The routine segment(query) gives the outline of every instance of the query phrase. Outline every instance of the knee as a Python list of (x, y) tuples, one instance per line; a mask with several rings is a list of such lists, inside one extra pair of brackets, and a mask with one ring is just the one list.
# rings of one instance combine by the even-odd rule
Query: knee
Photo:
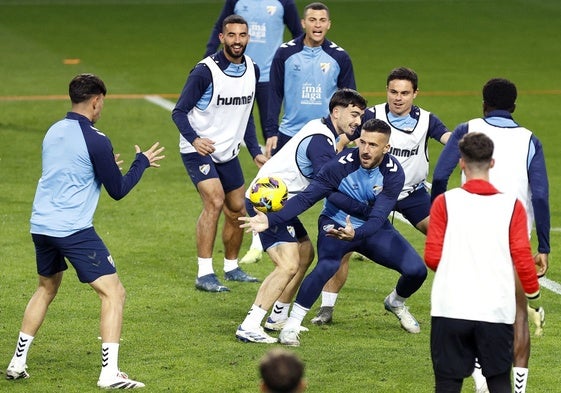
[(223, 195), (209, 195), (211, 196), (206, 196), (203, 200), (203, 206), (205, 211), (209, 212), (213, 212), (217, 214), (221, 212), (224, 205), (224, 199)]

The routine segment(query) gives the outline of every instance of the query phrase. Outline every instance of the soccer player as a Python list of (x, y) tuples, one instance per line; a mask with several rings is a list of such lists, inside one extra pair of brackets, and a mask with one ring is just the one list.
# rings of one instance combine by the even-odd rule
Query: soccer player
[(109, 138), (94, 127), (94, 123), (100, 118), (107, 90), (103, 81), (93, 74), (80, 74), (73, 78), (69, 85), (69, 95), (73, 106), (67, 116), (50, 127), (43, 140), (42, 161), (42, 174), (36, 190), (31, 217), (31, 233), (35, 248), (39, 285), (25, 310), (15, 352), (6, 371), (6, 379), (11, 380), (29, 377), (26, 363), (29, 349), (61, 284), (64, 271), (68, 268), (65, 258), (73, 265), (81, 282), (89, 284), (101, 298), (100, 328), (102, 343), (102, 366), (97, 386), (104, 388), (136, 388), (145, 387), (143, 383), (131, 379), (118, 368), (118, 355), (125, 298), (125, 290), (116, 271), (115, 264), (108, 250), (93, 227), (93, 216), (98, 203), (102, 185), (113, 199), (118, 200), (126, 196), (140, 180), (145, 170), (150, 167), (159, 167), (163, 149), (157, 142), (145, 152), (135, 145), (136, 157), (126, 174), (122, 175)]
[[(351, 59), (346, 51), (334, 43), (326, 39), (326, 35), (331, 26), (329, 10), (325, 4), (316, 1), (304, 7), (302, 23), (305, 34), (280, 46), (276, 52), (271, 65), (270, 75), (271, 87), (269, 101), (269, 107), (265, 132), (267, 137), (267, 153), (278, 150), (310, 120), (318, 118), (326, 114), (330, 98), (338, 88), (346, 88), (357, 89)], [(283, 115), (279, 126), (279, 117), (283, 106)]]
[[(515, 286), (516, 274), (533, 308), (539, 308), (538, 301), (540, 292), (527, 231), (527, 218), (523, 204), (511, 193), (501, 193), (490, 182), (490, 170), (496, 162), (493, 158), (493, 141), (485, 133), (471, 132), (464, 134), (459, 143), (460, 157), (459, 164), (467, 180), (463, 186), (446, 192), (435, 199), (430, 213), (431, 219), (426, 241), (425, 260), (429, 268), (436, 271), (434, 278), (431, 297), (431, 354), (435, 376), (436, 392), (460, 392), (464, 378), (473, 372), (475, 359), (479, 360), (490, 392), (512, 392), (510, 373), (513, 357), (514, 324), (516, 311)], [(516, 386), (521, 382), (516, 379)]]
[(222, 285), (214, 273), (212, 255), (220, 213), (224, 211), (225, 219), (222, 235), (224, 246), (224, 278), (231, 281), (258, 282), (257, 278), (248, 275), (238, 267), (238, 256), (244, 234), (237, 224), (237, 217), (245, 215), (244, 198), (244, 177), (238, 157), (242, 138), (257, 166), (261, 166), (266, 160), (258, 144), (253, 119), (251, 114), (260, 70), (244, 52), (249, 39), (247, 21), (238, 15), (230, 15), (224, 19), (220, 40), (223, 45), (223, 50), (202, 60), (191, 72), (172, 114), (172, 118), (180, 132), (180, 151), (185, 167), (203, 202), (203, 209), (197, 223), (198, 274), (195, 284), (197, 289), (210, 292), (230, 291), (228, 287)]
[(260, 76), (257, 85), (255, 98), (257, 103), (263, 136), (265, 140), (264, 126), (267, 114), (269, 89), (269, 77), (271, 64), (274, 54), (283, 42), (285, 24), (294, 39), (304, 33), (303, 32), (298, 13), (294, 0), (226, 0), (223, 8), (214, 26), (207, 44), (204, 57), (209, 56), (215, 52), (220, 44), (219, 37), (223, 21), (228, 15), (235, 14), (242, 16), (248, 23), (250, 39), (247, 45), (246, 53), (259, 66)]
[[(446, 127), (437, 116), (415, 105), (414, 100), (418, 93), (418, 76), (413, 70), (405, 67), (400, 67), (392, 70), (389, 74), (386, 81), (387, 101), (366, 109), (363, 120), (366, 121), (371, 118), (376, 118), (386, 121), (392, 128), (390, 140), (390, 152), (402, 165), (405, 175), (405, 183), (396, 203), (395, 210), (400, 213), (416, 228), (422, 233), (426, 235), (428, 225), (431, 201), (428, 189), (427, 178), (429, 169), (428, 152), (428, 142), (431, 138), (445, 145), (451, 134)], [(333, 311), (338, 294), (346, 281), (349, 267), (348, 262), (350, 256), (346, 256), (343, 261), (338, 271), (328, 282), (322, 292), (322, 302), (318, 314), (310, 321), (318, 325), (331, 323)]]
[[(460, 159), (459, 140), (468, 133), (476, 131), (486, 134), (493, 140), (495, 165), (490, 171), (490, 182), (501, 192), (510, 193), (522, 201), (527, 213), (528, 238), (535, 220), (538, 243), (538, 250), (534, 257), (539, 277), (545, 275), (548, 267), (548, 255), (550, 251), (550, 219), (548, 179), (543, 149), (540, 140), (529, 130), (519, 125), (512, 116), (516, 106), (517, 90), (515, 84), (503, 78), (492, 78), (483, 86), (483, 118), (477, 118), (458, 125), (437, 161), (433, 176), (432, 199), (446, 190), (448, 180)], [(524, 393), (528, 375), (528, 362), (530, 354), (530, 340), (528, 322), (529, 312), (539, 332), (543, 326), (544, 316), (543, 309), (527, 308), (524, 296), (518, 296), (517, 313), (515, 327), (515, 351), (513, 375), (518, 382), (515, 393)]]
[[(308, 268), (314, 257), (314, 250), (305, 228), (296, 216), (282, 222), (259, 234), (261, 242), (275, 265), (274, 269), (262, 283), (255, 300), (244, 320), (236, 331), (236, 338), (246, 342), (273, 343), (278, 341), (264, 332), (261, 323), (270, 308), (275, 305), (270, 317), (266, 321), (265, 328), (269, 330), (280, 330), (286, 321), (290, 303)], [(257, 174), (255, 180), (267, 176), (278, 176), (286, 183), (290, 197), (294, 196), (305, 189), (324, 164), (336, 155), (335, 147), (337, 137), (343, 134), (352, 135), (361, 122), (361, 117), (367, 104), (365, 99), (353, 89), (339, 89), (330, 100), (329, 116), (311, 121), (264, 165)], [(250, 215), (255, 215), (254, 211), (246, 195), (247, 209)]]
[(419, 324), (405, 305), (405, 300), (418, 290), (426, 278), (427, 272), (424, 262), (414, 249), (391, 224), (388, 218), (403, 187), (405, 175), (398, 161), (388, 153), (390, 149), (389, 141), (391, 129), (383, 120), (371, 119), (363, 125), (357, 148), (346, 150), (324, 165), (314, 180), (304, 191), (288, 201), (281, 211), (267, 214), (259, 212), (253, 217), (241, 217), (242, 227), (260, 232), (286, 221), (306, 210), (322, 198), (338, 191), (365, 205), (374, 205), (367, 217), (347, 214), (327, 199), (318, 221), (319, 230), (317, 243), (318, 261), (315, 267), (303, 281), (288, 319), (279, 336), (280, 343), (291, 346), (300, 346), (299, 334), (302, 321), (312, 305), (319, 296), (322, 288), (330, 277), (337, 271), (343, 256), (352, 251), (357, 251), (376, 262), (401, 273), (395, 289), (383, 300), (385, 308), (396, 315), (404, 329), (411, 333), (420, 333)]
[[(305, 34), (293, 40), (283, 44), (277, 49), (271, 66), (270, 77), (271, 82), (268, 113), (265, 127), (266, 141), (266, 153), (269, 157), (277, 151), (309, 121), (324, 116), (328, 112), (329, 100), (338, 88), (347, 88), (356, 89), (356, 85), (352, 63), (348, 53), (342, 48), (325, 38), (331, 26), (329, 10), (323, 3), (315, 2), (304, 7), (302, 23)], [(252, 243), (247, 255), (243, 257), (244, 262), (253, 262), (259, 260), (263, 248), (257, 236), (253, 236)], [(281, 107), (283, 108), (283, 115), (279, 126)]]

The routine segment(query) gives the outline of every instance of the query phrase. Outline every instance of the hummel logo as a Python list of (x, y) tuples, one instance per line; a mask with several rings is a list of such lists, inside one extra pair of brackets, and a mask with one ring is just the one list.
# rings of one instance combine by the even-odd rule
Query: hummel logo
[(102, 367), (106, 367), (108, 364), (108, 357), (109, 348), (102, 348)]
[(279, 306), (275, 304), (273, 309), (273, 313), (278, 314), (280, 314), (282, 312), (284, 307)]
[(387, 168), (391, 168), (388, 170), (391, 172), (396, 172), (398, 170), (398, 166), (393, 160), (389, 159), (388, 163), (386, 165)]
[(29, 340), (30, 339), (27, 339), (19, 338), (16, 349), (16, 357), (21, 357)]
[(349, 162), (353, 162), (354, 160), (352, 158), (352, 153), (350, 153), (345, 156), (343, 156), (338, 160), (341, 164), (345, 164)]

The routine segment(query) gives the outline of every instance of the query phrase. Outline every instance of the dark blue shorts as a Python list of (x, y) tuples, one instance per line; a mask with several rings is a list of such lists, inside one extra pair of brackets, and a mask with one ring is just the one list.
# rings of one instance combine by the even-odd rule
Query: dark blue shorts
[(448, 379), (460, 379), (468, 377), (472, 374), (476, 356), (481, 366), (483, 375), (487, 377), (492, 377), (507, 372), (511, 369), (513, 360), (513, 342), (514, 338), (513, 325), (509, 324), (494, 323), (439, 317), (431, 317), (431, 356), (435, 375)]
[(429, 216), (431, 204), (430, 195), (423, 186), (419, 189), (414, 191), (405, 198), (396, 203), (395, 210), (402, 214), (413, 226), (415, 226), (424, 219)]
[[(307, 232), (300, 220), (297, 217), (281, 224), (259, 233), (259, 237), (262, 245), (265, 251), (269, 248), (279, 243), (292, 243), (297, 242), (308, 236)], [(256, 216), (253, 206), (248, 198), (245, 199), (247, 213), (251, 216)]]
[(116, 269), (110, 253), (93, 227), (91, 227), (62, 238), (36, 234), (32, 234), (32, 238), (35, 246), (36, 256), (37, 271), (39, 275), (48, 277), (68, 269), (65, 258), (72, 264), (76, 271), (80, 281), (84, 283), (90, 283), (102, 276), (116, 273)]
[(244, 181), (243, 172), (238, 158), (237, 157), (225, 163), (214, 163), (210, 156), (203, 156), (195, 152), (196, 153), (181, 154), (184, 165), (195, 187), (201, 181), (213, 178), (219, 178), (225, 193), (235, 190), (244, 185)]

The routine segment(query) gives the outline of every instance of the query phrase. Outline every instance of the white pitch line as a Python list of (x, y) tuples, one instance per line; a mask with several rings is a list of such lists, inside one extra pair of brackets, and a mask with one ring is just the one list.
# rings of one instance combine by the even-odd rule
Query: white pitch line
[(147, 101), (148, 101), (154, 104), (170, 111), (174, 110), (175, 104), (174, 102), (173, 102), (156, 95), (148, 95), (144, 97)]
[[(144, 97), (148, 101), (167, 110), (171, 111), (175, 108), (175, 103), (169, 100), (165, 99), (160, 96), (154, 95), (148, 95)], [(561, 295), (561, 284), (560, 284), (545, 277), (539, 279), (541, 286), (546, 288), (555, 293)], [(394, 211), (394, 217), (410, 225), (409, 221), (404, 218), (400, 213)], [(551, 228), (551, 231), (557, 232), (561, 231), (561, 228)]]

